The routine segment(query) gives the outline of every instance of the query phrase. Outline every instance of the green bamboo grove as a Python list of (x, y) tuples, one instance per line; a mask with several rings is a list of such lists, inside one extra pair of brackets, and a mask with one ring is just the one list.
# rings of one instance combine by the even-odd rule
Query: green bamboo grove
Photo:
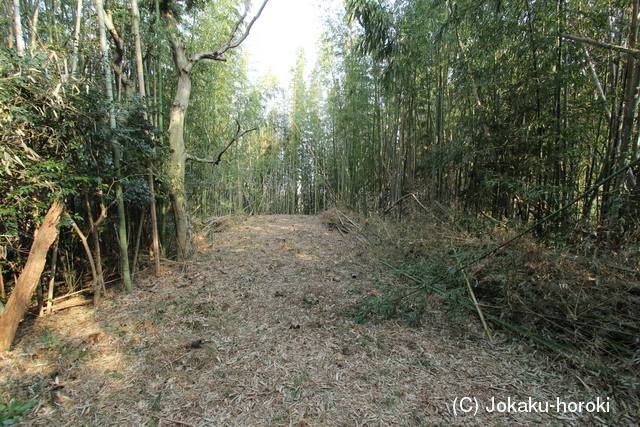
[[(68, 291), (87, 278), (90, 270), (81, 238), (71, 225), (72, 221), (89, 240), (97, 277), (89, 279), (99, 294), (107, 277), (114, 277), (131, 290), (139, 263), (163, 258), (189, 259), (194, 230), (203, 220), (229, 214), (316, 214), (338, 204), (369, 215), (385, 212), (408, 194), (466, 217), (536, 223), (638, 156), (637, 100), (640, 69), (637, 36), (638, 2), (524, 1), (346, 0), (343, 9), (328, 15), (314, 62), (302, 48), (291, 70), (291, 82), (286, 88), (270, 73), (256, 80), (247, 77), (251, 59), (241, 47), (268, 2), (221, 1), (90, 2), (63, 0), (13, 0), (0, 2), (0, 32), (3, 44), (0, 61), (0, 170), (1, 298), (6, 298), (25, 262), (34, 233), (53, 199), (63, 198), (65, 206), (57, 255)], [(588, 223), (624, 237), (637, 231), (638, 203), (635, 167), (581, 199), (544, 227), (568, 233), (578, 224)]]
[[(292, 83), (287, 95), (258, 114), (264, 126), (243, 146), (238, 146), (228, 164), (214, 170), (215, 186), (221, 190), (210, 193), (209, 207), (218, 199), (217, 214), (241, 211), (248, 213), (312, 213), (324, 210), (329, 204), (341, 203), (366, 213), (383, 210), (408, 193), (415, 193), (468, 214), (531, 222), (544, 217), (637, 155), (636, 97), (637, 87), (636, 52), (615, 47), (635, 45), (636, 30), (632, 7), (615, 8), (611, 5), (576, 2), (519, 2), (349, 1), (345, 15), (333, 17), (320, 44), (321, 55), (307, 78), (300, 72), (305, 56), (292, 70)], [(634, 173), (604, 186), (560, 217), (556, 227), (588, 221), (621, 231), (633, 228), (636, 207), (633, 197)], [(265, 79), (259, 93), (266, 98), (280, 96)]]

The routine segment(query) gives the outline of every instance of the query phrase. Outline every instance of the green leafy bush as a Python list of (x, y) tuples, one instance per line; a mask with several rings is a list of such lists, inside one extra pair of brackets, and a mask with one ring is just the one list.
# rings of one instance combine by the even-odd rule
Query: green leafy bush
[(36, 404), (37, 400), (31, 400), (27, 402), (23, 403), (18, 403), (18, 401), (12, 398), (9, 403), (5, 405), (0, 403), (0, 425), (5, 426), (12, 425), (19, 421), (23, 414), (29, 410)]

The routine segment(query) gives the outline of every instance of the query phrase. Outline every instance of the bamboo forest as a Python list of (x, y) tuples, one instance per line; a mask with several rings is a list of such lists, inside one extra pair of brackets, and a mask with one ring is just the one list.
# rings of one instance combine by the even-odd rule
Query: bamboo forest
[[(640, 424), (640, 123), (640, 0), (92, 0), (0, 0), (0, 424), (39, 426), (505, 426), (631, 426)], [(282, 30), (293, 43), (300, 38), (296, 8), (303, 4), (320, 14), (321, 31), (311, 50), (301, 42), (290, 64), (277, 42), (260, 45), (264, 55), (291, 70), (284, 79), (274, 71), (260, 71), (248, 45), (262, 34)]]

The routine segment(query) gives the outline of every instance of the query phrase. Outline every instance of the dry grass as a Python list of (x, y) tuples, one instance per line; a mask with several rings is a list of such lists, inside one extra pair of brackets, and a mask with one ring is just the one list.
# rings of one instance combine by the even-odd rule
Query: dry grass
[[(376, 278), (384, 275), (361, 234), (349, 233), (316, 217), (275, 215), (252, 217), (224, 229), (210, 241), (201, 240), (198, 256), (190, 263), (173, 265), (161, 278), (141, 278), (134, 293), (113, 295), (99, 310), (79, 307), (22, 325), (14, 350), (5, 354), (0, 362), (2, 397), (15, 396), (22, 400), (38, 399), (38, 407), (25, 418), (25, 426), (282, 426), (559, 425), (631, 425), (636, 421), (625, 407), (615, 403), (615, 397), (591, 387), (590, 379), (578, 376), (561, 361), (554, 360), (534, 347), (497, 333), (497, 341), (491, 345), (482, 338), (482, 331), (473, 316), (453, 324), (443, 309), (442, 301), (435, 296), (420, 328), (409, 328), (391, 320), (377, 324), (356, 324), (343, 313), (365, 295), (375, 291)], [(556, 402), (556, 398), (574, 402), (612, 398), (611, 414), (508, 413), (488, 413), (481, 409), (476, 416), (455, 416), (452, 410), (455, 398), (474, 397), (483, 407), (491, 398)], [(52, 402), (49, 391), (56, 385), (64, 385), (67, 392), (59, 402)]]
[[(392, 280), (386, 279), (381, 294), (361, 305), (361, 311), (373, 313), (366, 318), (386, 318), (388, 311), (388, 301), (393, 302), (394, 316), (413, 323), (415, 314), (420, 312), (429, 289), (415, 293), (416, 282), (406, 278), (410, 275), (445, 290), (450, 295), (446, 302), (451, 315), (467, 311), (456, 301), (468, 302), (468, 295), (460, 266), (474, 285), (474, 292), (485, 315), (492, 315), (507, 326), (521, 338), (537, 341), (551, 357), (560, 357), (570, 368), (571, 374), (586, 379), (585, 386), (615, 396), (628, 413), (637, 418), (640, 410), (640, 334), (640, 285), (637, 280), (639, 276), (640, 243), (631, 236), (614, 247), (611, 242), (602, 239), (592, 230), (576, 230), (572, 236), (575, 241), (563, 248), (550, 248), (526, 235), (503, 246), (522, 230), (511, 229), (504, 223), (485, 224), (479, 233), (475, 227), (463, 227), (428, 212), (420, 211), (418, 215), (407, 214), (400, 222), (382, 221), (377, 217), (363, 222), (370, 238), (373, 257), (386, 258), (403, 271)], [(497, 247), (504, 248), (486, 257), (482, 257)], [(503, 328), (494, 321), (492, 327)], [(426, 308), (433, 304), (427, 299)]]

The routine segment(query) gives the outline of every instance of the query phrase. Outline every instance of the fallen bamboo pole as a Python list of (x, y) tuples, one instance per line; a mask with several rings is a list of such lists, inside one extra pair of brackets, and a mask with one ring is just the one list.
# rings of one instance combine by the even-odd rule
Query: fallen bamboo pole
[[(575, 356), (577, 354), (572, 350), (556, 342), (529, 331), (527, 331), (517, 326), (511, 324), (499, 318), (487, 313), (485, 317), (491, 321), (498, 324), (511, 331), (527, 337), (540, 344), (548, 347), (560, 353), (571, 356)], [(450, 293), (437, 286), (429, 284), (382, 260), (383, 265), (387, 266), (402, 275), (416, 282), (419, 286), (416, 292), (421, 289), (430, 289), (448, 298), (450, 297)], [(458, 301), (462, 307), (475, 312), (475, 307), (468, 301), (462, 299)], [(399, 298), (398, 300), (406, 297), (406, 295)]]
[(478, 303), (473, 290), (469, 279), (465, 271), (463, 269), (462, 273), (467, 284), (467, 288), (471, 297), (473, 303), (476, 309), (483, 326), (483, 328), (490, 342), (493, 342), (493, 338), (484, 316), (483, 312), (480, 307)]

